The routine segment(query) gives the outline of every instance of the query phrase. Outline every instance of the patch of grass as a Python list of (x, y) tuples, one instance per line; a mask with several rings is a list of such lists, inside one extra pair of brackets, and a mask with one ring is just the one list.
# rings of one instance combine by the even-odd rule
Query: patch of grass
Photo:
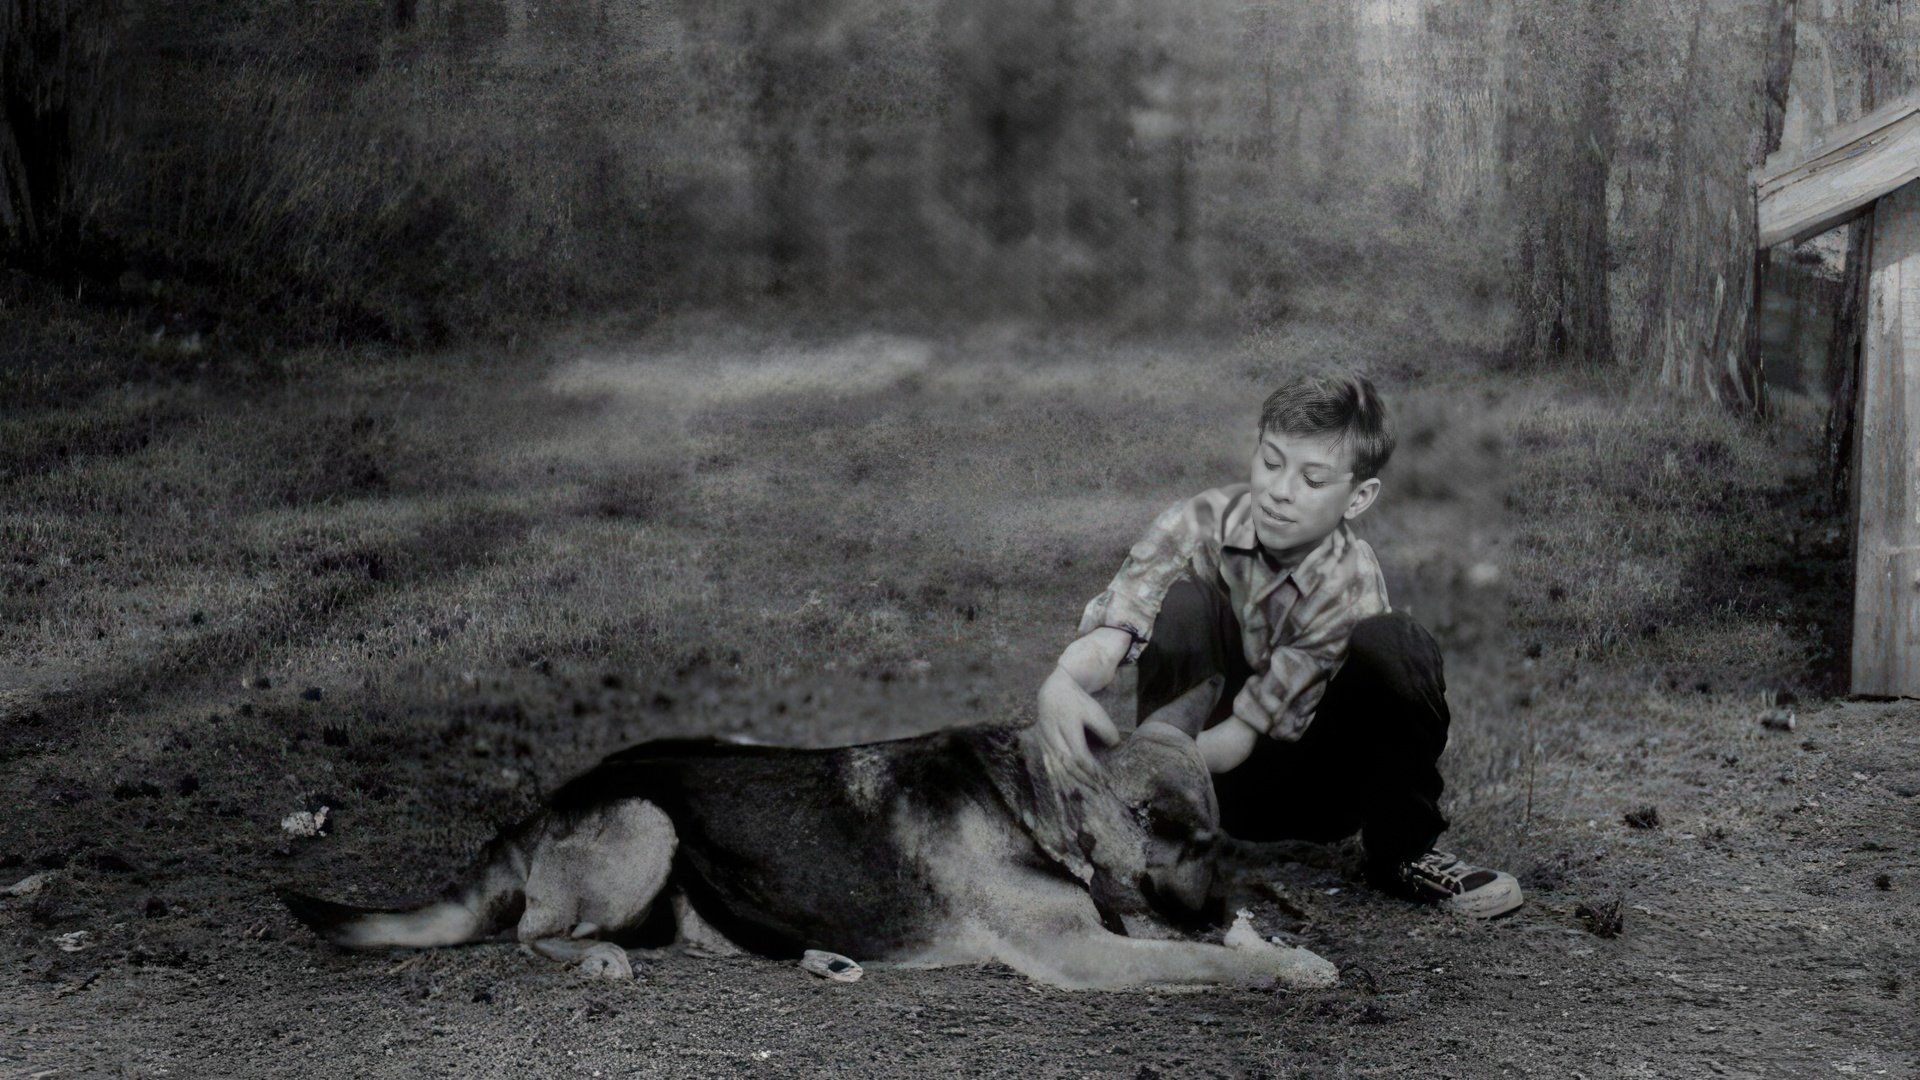
[(1575, 916), (1590, 933), (1603, 938), (1613, 938), (1619, 936), (1625, 927), (1622, 909), (1623, 898), (1617, 896), (1609, 900), (1584, 902), (1576, 907)]
[(1812, 473), (1819, 422), (1809, 405), (1790, 401), (1768, 422), (1741, 421), (1707, 404), (1678, 401), (1651, 389), (1564, 381), (1535, 385), (1520, 400), (1512, 436), (1509, 516), (1514, 525), (1515, 633), (1528, 657), (1545, 654), (1659, 670), (1678, 683), (1797, 685), (1828, 691), (1836, 685), (1849, 601), (1844, 523), (1825, 518), (1816, 502), (1821, 483)]

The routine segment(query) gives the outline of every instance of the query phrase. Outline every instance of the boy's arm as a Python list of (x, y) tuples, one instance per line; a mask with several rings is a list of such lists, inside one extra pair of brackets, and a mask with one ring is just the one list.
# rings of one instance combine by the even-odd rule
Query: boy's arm
[(1084, 774), (1094, 766), (1087, 742), (1088, 731), (1108, 746), (1119, 741), (1118, 730), (1091, 694), (1108, 686), (1132, 644), (1132, 638), (1125, 630), (1102, 626), (1077, 639), (1064, 650), (1053, 672), (1044, 682), (1039, 692), (1037, 726), (1050, 753), (1066, 766)]
[(1333, 668), (1338, 664), (1339, 654), (1329, 655), (1281, 646), (1270, 655), (1268, 672), (1245, 683), (1235, 701), (1232, 714), (1215, 726), (1202, 731), (1196, 740), (1210, 773), (1228, 772), (1246, 761), (1258, 739), (1269, 735), (1286, 740), (1297, 739), (1306, 725), (1297, 718), (1310, 719)]
[(1249, 757), (1260, 733), (1237, 717), (1229, 717), (1213, 727), (1204, 730), (1197, 736), (1196, 741), (1210, 773), (1224, 773), (1240, 765)]
[(1052, 758), (1087, 780), (1095, 765), (1087, 744), (1088, 731), (1108, 745), (1118, 742), (1118, 732), (1102, 707), (1089, 696), (1110, 684), (1118, 667), (1136, 659), (1146, 643), (1167, 588), (1201, 556), (1209, 538), (1216, 539), (1223, 510), (1236, 488), (1214, 489), (1171, 506), (1159, 515), (1135, 544), (1107, 589), (1088, 604), (1080, 621), (1081, 637), (1069, 645), (1040, 691), (1037, 726)]

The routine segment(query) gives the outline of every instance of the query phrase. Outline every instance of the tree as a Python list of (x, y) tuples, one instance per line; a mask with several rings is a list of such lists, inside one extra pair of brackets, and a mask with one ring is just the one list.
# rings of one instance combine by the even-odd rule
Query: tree
[(1764, 265), (1755, 245), (1754, 208), (1746, 176), (1779, 146), (1794, 49), (1795, 0), (1766, 0), (1760, 34), (1702, 45), (1701, 24), (1715, 13), (1696, 7), (1678, 108), (1676, 150), (1667, 185), (1670, 206), (1684, 206), (1683, 227), (1667, 233), (1654, 267), (1655, 281), (1647, 294), (1640, 339), (1649, 361), (1657, 361), (1661, 385), (1708, 397), (1738, 412), (1764, 413), (1768, 402), (1760, 360), (1756, 300)]
[(827, 126), (817, 99), (818, 79), (835, 64), (833, 25), (840, 13), (838, 4), (780, 0), (762, 5), (749, 5), (743, 9), (743, 41), (752, 94), (748, 114), (762, 242), (770, 271), (769, 288), (776, 293), (791, 290), (818, 262), (820, 230), (816, 220), (818, 144)]
[(1611, 265), (1608, 196), (1614, 134), (1611, 55), (1605, 45), (1612, 6), (1604, 0), (1584, 0), (1570, 13), (1548, 0), (1535, 0), (1520, 9), (1513, 25), (1514, 77), (1507, 89), (1505, 163), (1519, 217), (1513, 267), (1514, 316), (1505, 351), (1510, 362), (1520, 364), (1572, 358), (1595, 364), (1609, 364), (1614, 357), (1608, 274)]
[(113, 39), (112, 9), (102, 0), (0, 0), (0, 244), (9, 256), (35, 266), (55, 265), (78, 241), (82, 219), (73, 196), (79, 174), (94, 163), (106, 122), (104, 76)]
[(1623, 355), (1668, 387), (1745, 412), (1764, 412), (1767, 403), (1754, 312), (1761, 265), (1755, 243), (1749, 172), (1778, 147), (1794, 50), (1795, 0), (1587, 0), (1571, 13), (1549, 0), (1529, 0), (1516, 9), (1505, 156), (1519, 220), (1513, 265), (1516, 311), (1507, 354), (1517, 363), (1572, 358), (1603, 364)]

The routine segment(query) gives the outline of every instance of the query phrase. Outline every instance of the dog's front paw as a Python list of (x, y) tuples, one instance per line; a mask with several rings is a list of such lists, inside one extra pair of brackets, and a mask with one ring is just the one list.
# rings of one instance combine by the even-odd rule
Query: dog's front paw
[(1224, 936), (1222, 943), (1229, 948), (1257, 957), (1263, 969), (1270, 971), (1278, 984), (1292, 988), (1313, 989), (1334, 986), (1338, 980), (1338, 970), (1335, 965), (1307, 949), (1278, 945), (1262, 936), (1253, 924), (1251, 913), (1241, 909), (1236, 914), (1236, 920)]
[(1285, 986), (1302, 989), (1318, 989), (1332, 987), (1338, 983), (1338, 970), (1337, 966), (1315, 953), (1303, 948), (1282, 948), (1275, 946), (1278, 980)]
[(579, 970), (592, 977), (621, 981), (631, 980), (634, 976), (629, 956), (624, 948), (609, 942), (599, 942), (588, 948), (580, 960)]

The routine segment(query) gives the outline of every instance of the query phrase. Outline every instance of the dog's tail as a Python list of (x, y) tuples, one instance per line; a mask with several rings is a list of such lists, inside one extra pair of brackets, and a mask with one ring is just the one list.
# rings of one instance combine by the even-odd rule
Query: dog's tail
[(504, 836), (490, 845), (468, 880), (439, 900), (411, 910), (363, 908), (325, 900), (285, 888), (276, 888), (275, 893), (293, 916), (325, 940), (347, 949), (426, 948), (464, 943), (488, 938), (512, 925), (522, 911), (527, 870), (525, 851), (517, 836)]

